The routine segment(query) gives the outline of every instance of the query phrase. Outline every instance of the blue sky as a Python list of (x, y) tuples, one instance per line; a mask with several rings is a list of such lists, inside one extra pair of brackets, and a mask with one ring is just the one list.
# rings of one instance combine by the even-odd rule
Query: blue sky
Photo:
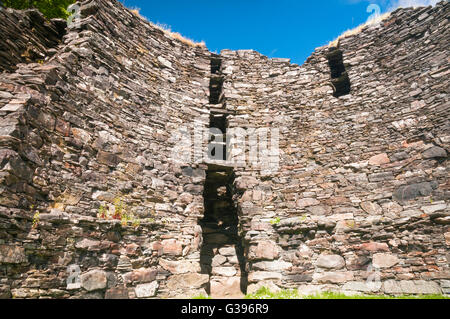
[(401, 5), (405, 6), (435, 3), (436, 0), (304, 0), (156, 0), (121, 0), (128, 7), (135, 7), (140, 8), (140, 13), (151, 21), (169, 26), (172, 31), (178, 32), (190, 39), (197, 41), (205, 41), (208, 49), (214, 52), (219, 52), (223, 49), (254, 49), (270, 57), (290, 58), (293, 63), (302, 64), (315, 48), (324, 45), (333, 40), (343, 32), (364, 23), (374, 11), (367, 12), (368, 6), (373, 3), (379, 5), (381, 13), (385, 12)]

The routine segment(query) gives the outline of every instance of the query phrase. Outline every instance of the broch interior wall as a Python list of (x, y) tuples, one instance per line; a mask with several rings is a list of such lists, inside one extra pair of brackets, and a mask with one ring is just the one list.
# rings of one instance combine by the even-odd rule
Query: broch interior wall
[[(339, 41), (338, 48), (319, 47), (301, 67), (283, 59), (270, 59), (252, 50), (223, 51), (217, 56), (206, 49), (177, 40), (135, 15), (115, 1), (93, 0), (81, 2), (81, 22), (66, 28), (60, 19), (43, 23), (43, 17), (36, 11), (1, 10), (0, 77), (0, 298), (159, 298), (190, 297), (210, 292), (215, 297), (238, 297), (264, 286), (271, 289), (294, 288), (305, 294), (328, 290), (356, 293), (409, 294), (450, 294), (450, 224), (448, 154), (450, 150), (448, 23), (450, 7), (446, 0), (433, 7), (395, 10), (386, 20)], [(173, 160), (173, 150), (179, 146), (178, 134), (206, 128), (224, 122), (226, 130), (264, 128), (280, 130), (279, 154), (271, 154), (273, 161), (279, 158), (278, 169), (267, 173), (264, 165), (222, 166), (208, 159), (191, 163)], [(127, 214), (129, 221), (106, 219), (102, 214)], [(333, 60), (339, 50), (343, 59)]]

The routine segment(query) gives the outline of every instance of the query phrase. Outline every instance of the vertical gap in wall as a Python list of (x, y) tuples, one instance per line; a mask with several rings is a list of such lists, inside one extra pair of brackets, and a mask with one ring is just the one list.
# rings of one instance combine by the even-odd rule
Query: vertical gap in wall
[[(203, 242), (200, 259), (202, 272), (210, 275), (210, 281), (207, 287), (207, 293), (216, 297), (234, 297), (246, 293), (247, 285), (247, 275), (245, 271), (245, 265), (244, 250), (242, 244), (242, 239), (239, 235), (239, 221), (237, 208), (233, 200), (234, 171), (232, 167), (223, 166), (209, 163), (204, 188), (204, 204), (205, 212), (204, 217), (199, 223), (203, 231)], [(223, 93), (223, 86), (224, 78), (221, 72), (221, 60), (219, 56), (212, 54), (211, 61), (210, 106), (210, 127), (220, 130), (222, 136), (220, 140), (212, 138), (210, 144), (215, 150), (222, 149), (224, 161), (227, 155), (226, 143), (227, 123), (227, 114)], [(213, 150), (210, 155), (216, 155)]]
[(343, 61), (343, 54), (341, 50), (335, 47), (329, 49), (327, 56), (328, 62), (330, 68), (331, 74), (331, 83), (333, 87), (334, 92), (333, 96), (338, 97), (349, 94), (351, 90), (351, 85), (350, 80)]

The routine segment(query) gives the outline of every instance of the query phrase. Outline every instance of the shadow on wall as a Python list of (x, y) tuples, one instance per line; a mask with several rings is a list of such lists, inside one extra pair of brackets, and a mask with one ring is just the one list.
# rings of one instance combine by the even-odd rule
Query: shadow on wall
[[(218, 280), (222, 279), (226, 282), (225, 277), (240, 277), (240, 292), (246, 295), (247, 283), (247, 277), (245, 269), (246, 262), (241, 238), (239, 235), (239, 220), (236, 207), (232, 199), (232, 187), (234, 180), (234, 175), (232, 169), (215, 166), (210, 166), (207, 172), (206, 180), (204, 190), (204, 195), (205, 213), (204, 217), (199, 223), (203, 231), (203, 245), (201, 251), (201, 267), (202, 273), (207, 274)], [(217, 294), (211, 286), (211, 281), (207, 288), (207, 294)]]

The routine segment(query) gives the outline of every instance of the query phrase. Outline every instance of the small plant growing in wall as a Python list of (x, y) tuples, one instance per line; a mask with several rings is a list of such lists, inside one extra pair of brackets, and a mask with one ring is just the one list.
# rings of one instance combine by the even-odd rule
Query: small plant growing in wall
[(346, 220), (346, 225), (350, 228), (355, 228), (356, 226), (356, 225), (355, 221), (351, 220), (347, 221)]
[(133, 218), (132, 221), (132, 227), (137, 228), (140, 226), (141, 222), (142, 221), (138, 218)]
[(98, 212), (97, 217), (100, 218), (104, 219), (108, 219), (109, 212), (107, 208), (105, 206), (101, 205), (98, 210)]
[(122, 220), (127, 218), (125, 211), (125, 207), (122, 200), (120, 198), (116, 198), (114, 201), (114, 205), (115, 209), (112, 218), (118, 220)]
[(36, 211), (33, 217), (32, 229), (36, 229), (38, 227), (40, 220), (40, 213), (37, 211)]
[(134, 214), (127, 212), (127, 207), (123, 202), (121, 198), (116, 198), (114, 201), (114, 207), (113, 211), (105, 206), (102, 205), (99, 207), (97, 217), (103, 219), (109, 220), (111, 219), (120, 221), (122, 226), (127, 226), (130, 222), (133, 228), (138, 228), (141, 223), (140, 219), (135, 217)]
[(276, 225), (280, 223), (281, 221), (282, 220), (278, 217), (275, 218), (270, 221), (271, 226), (272, 225)]
[[(39, 211), (35, 210), (34, 213), (32, 223), (32, 229), (37, 229), (38, 226), (40, 221), (40, 215)], [(34, 208), (34, 205), (32, 205), (31, 204), (30, 208), (33, 212)]]

